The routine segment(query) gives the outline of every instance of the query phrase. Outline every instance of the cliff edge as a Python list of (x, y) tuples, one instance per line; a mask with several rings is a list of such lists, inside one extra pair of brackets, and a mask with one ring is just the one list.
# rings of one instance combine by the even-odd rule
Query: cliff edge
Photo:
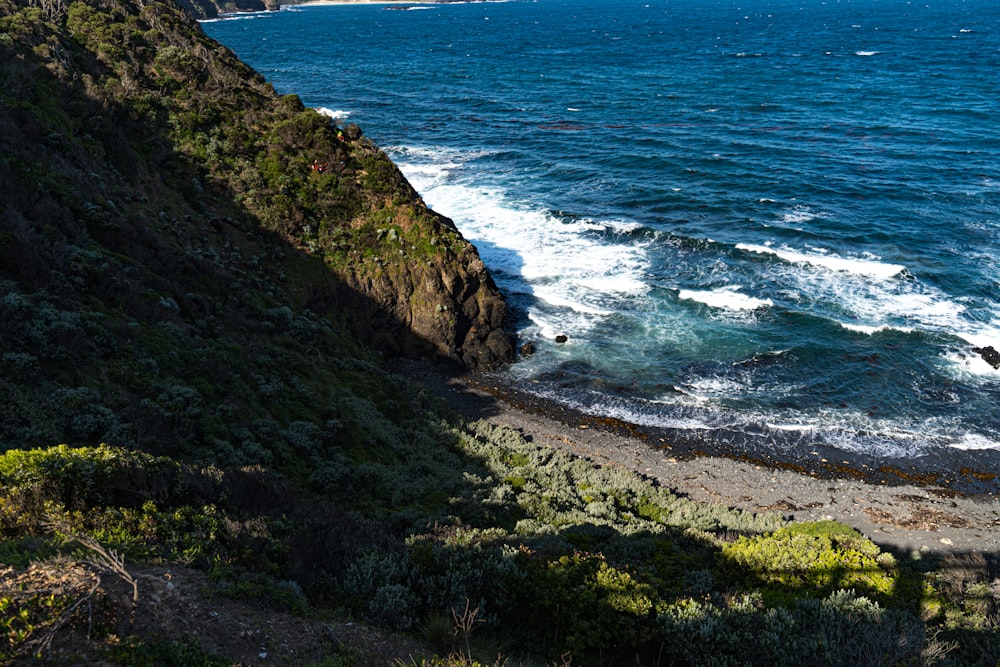
[[(218, 241), (232, 245), (234, 228), (253, 236), (269, 234), (277, 249), (258, 252), (258, 264), (240, 269), (285, 275), (280, 301), (339, 322), (379, 348), (393, 354), (445, 357), (470, 367), (493, 367), (512, 360), (512, 344), (502, 328), (508, 308), (474, 249), (448, 219), (429, 210), (384, 153), (364, 137), (358, 127), (339, 128), (291, 95), (282, 96), (228, 50), (205, 36), (196, 22), (173, 3), (111, 0), (84, 3), (59, 0), (4, 0), (0, 5), (3, 91), (0, 95), (0, 175), (4, 190), (0, 244), (6, 257), (1, 276), (29, 292), (41, 288), (79, 298), (85, 291), (105, 303), (115, 298), (84, 277), (79, 289), (65, 294), (66, 262), (80, 264), (82, 255), (110, 270), (100, 281), (135, 282), (122, 272), (149, 269), (150, 246), (163, 246), (157, 254), (165, 263), (183, 265)], [(260, 263), (260, 254), (285, 254), (298, 250), (323, 262), (323, 268), (267, 267)], [(183, 307), (193, 290), (168, 297)], [(162, 280), (176, 282), (175, 267), (164, 267)], [(199, 248), (198, 238), (213, 236)]]

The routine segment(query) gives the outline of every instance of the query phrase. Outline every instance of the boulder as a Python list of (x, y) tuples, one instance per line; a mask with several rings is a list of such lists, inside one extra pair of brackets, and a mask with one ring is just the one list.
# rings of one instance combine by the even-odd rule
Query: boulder
[(996, 369), (1000, 369), (1000, 352), (991, 346), (987, 346), (982, 348), (974, 348), (973, 351), (978, 354), (989, 364)]

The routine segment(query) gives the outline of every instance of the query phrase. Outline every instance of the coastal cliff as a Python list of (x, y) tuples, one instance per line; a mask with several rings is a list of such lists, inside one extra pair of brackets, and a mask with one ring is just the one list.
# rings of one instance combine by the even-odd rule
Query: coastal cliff
[[(427, 209), (396, 167), (356, 126), (338, 127), (291, 95), (281, 95), (225, 48), (207, 38), (185, 10), (160, 0), (0, 0), (0, 627), (0, 664), (233, 665), (442, 665), (461, 667), (519, 661), (529, 664), (910, 664), (952, 651), (957, 666), (1000, 652), (1000, 597), (994, 561), (972, 552), (933, 570), (928, 556), (900, 560), (848, 526), (827, 520), (791, 525), (785, 496), (753, 511), (695, 501), (649, 479), (650, 470), (678, 462), (642, 440), (630, 444), (654, 459), (641, 476), (627, 469), (641, 459), (615, 440), (594, 441), (596, 465), (580, 457), (582, 438), (598, 431), (584, 422), (553, 431), (459, 418), (436, 397), (460, 394), (435, 374), (434, 389), (385, 370), (384, 354), (432, 357), (483, 369), (512, 359), (505, 305), (476, 251), (446, 218)], [(477, 391), (468, 418), (494, 417), (499, 405)], [(776, 479), (756, 467), (773, 493)]]
[[(204, 35), (190, 16), (173, 5), (155, 2), (4, 2), (2, 141), (5, 200), (3, 211), (4, 277), (20, 292), (121, 309), (120, 315), (146, 325), (142, 293), (178, 305), (171, 316), (187, 324), (195, 312), (216, 309), (219, 296), (234, 297), (233, 289), (271, 308), (289, 306), (293, 313), (334, 319), (389, 353), (442, 356), (472, 367), (492, 367), (512, 360), (511, 342), (502, 329), (507, 307), (473, 247), (464, 240), (449, 219), (429, 211), (388, 158), (355, 128), (339, 128), (292, 96), (279, 96), (262, 78)], [(264, 293), (246, 293), (245, 282), (270, 282)]]

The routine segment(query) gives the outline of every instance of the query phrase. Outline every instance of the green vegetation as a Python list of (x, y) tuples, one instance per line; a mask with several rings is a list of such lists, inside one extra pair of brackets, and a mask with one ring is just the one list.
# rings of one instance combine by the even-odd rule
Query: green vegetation
[[(603, 468), (527, 441), (519, 432), (487, 422), (462, 423), (420, 386), (384, 370), (381, 352), (438, 353), (469, 360), (459, 343), (474, 327), (460, 312), (468, 303), (484, 336), (502, 323), (484, 276), (470, 269), (479, 259), (448, 222), (427, 210), (385, 156), (354, 127), (336, 128), (291, 95), (281, 96), (225, 49), (207, 39), (187, 15), (165, 2), (0, 0), (0, 312), (0, 662), (212, 665), (233, 663), (183, 634), (160, 636), (134, 622), (159, 589), (131, 569), (184, 566), (204, 573), (205, 595), (303, 619), (349, 618), (419, 638), (445, 658), (413, 658), (410, 664), (684, 665), (998, 664), (1000, 588), (996, 563), (983, 557), (923, 558), (885, 553), (858, 532), (836, 523), (788, 524), (782, 517), (696, 503), (621, 469)], [(365, 664), (353, 648), (332, 645), (325, 665)]]
[[(374, 624), (417, 633), (468, 658), (483, 661), (498, 650), (522, 661), (571, 659), (568, 664), (619, 664), (632, 658), (653, 665), (656, 655), (671, 655), (687, 664), (929, 664), (992, 664), (982, 656), (996, 655), (998, 598), (983, 562), (967, 568), (960, 582), (950, 578), (947, 563), (900, 562), (848, 527), (832, 522), (787, 524), (773, 514), (758, 516), (683, 500), (624, 471), (602, 469), (525, 441), (517, 432), (482, 422), (458, 428), (447, 425), (434, 403), (424, 403), (412, 429), (423, 424), (426, 448), (412, 448), (405, 438), (381, 440), (380, 454), (340, 463), (373, 491), (309, 490), (263, 468), (235, 470), (185, 466), (171, 460), (108, 447), (11, 451), (0, 458), (0, 513), (8, 550), (38, 552), (28, 538), (50, 535), (46, 559), (60, 543), (62, 552), (82, 557), (71, 535), (84, 533), (140, 562), (183, 562), (207, 569), (218, 593), (303, 615), (336, 609)], [(10, 655), (44, 627), (43, 620), (67, 608), (72, 598), (3, 599)], [(448, 631), (472, 604), (475, 613), (462, 645)], [(253, 477), (252, 498), (271, 486), (267, 510), (246, 495)], [(391, 432), (396, 427), (385, 415), (367, 414)], [(658, 507), (657, 519), (641, 518), (638, 508)], [(525, 481), (517, 489), (506, 481), (516, 469)]]

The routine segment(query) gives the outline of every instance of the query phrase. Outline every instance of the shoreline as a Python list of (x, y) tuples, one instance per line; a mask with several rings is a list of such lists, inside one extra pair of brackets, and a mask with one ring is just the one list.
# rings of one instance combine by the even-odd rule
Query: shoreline
[(453, 410), (467, 420), (483, 419), (519, 430), (533, 442), (567, 451), (601, 466), (625, 467), (676, 493), (696, 501), (717, 503), (754, 512), (777, 512), (790, 519), (804, 521), (833, 519), (854, 527), (883, 548), (900, 553), (1000, 553), (1000, 503), (995, 490), (966, 494), (936, 483), (936, 478), (900, 469), (881, 469), (857, 460), (830, 464), (824, 456), (813, 466), (746, 456), (706, 446), (700, 448), (668, 441), (665, 437), (632, 424), (586, 415), (518, 390), (496, 374), (460, 372), (431, 362), (396, 359), (387, 364), (389, 370), (409, 378), (429, 388)]
[(477, 2), (504, 1), (506, 0), (302, 0), (296, 2), (279, 5), (283, 7), (323, 6), (358, 5), (387, 5), (420, 6), (442, 4), (466, 4), (472, 1)]

